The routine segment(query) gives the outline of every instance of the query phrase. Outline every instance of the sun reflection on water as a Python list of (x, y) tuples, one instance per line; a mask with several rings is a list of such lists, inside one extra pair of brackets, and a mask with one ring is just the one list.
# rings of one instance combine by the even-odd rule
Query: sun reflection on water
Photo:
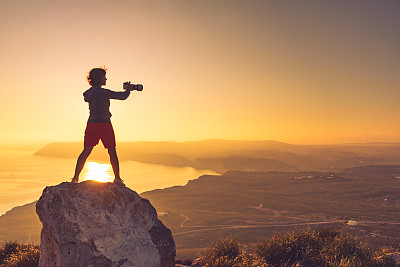
[(90, 180), (92, 180), (102, 182), (112, 182), (113, 180), (112, 169), (110, 164), (102, 164), (95, 162), (87, 162), (82, 172), (82, 177), (81, 181)]

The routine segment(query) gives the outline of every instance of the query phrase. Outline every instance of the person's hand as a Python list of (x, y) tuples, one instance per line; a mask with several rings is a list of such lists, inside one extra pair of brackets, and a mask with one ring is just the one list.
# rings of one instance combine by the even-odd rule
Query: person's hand
[(134, 85), (130, 83), (130, 80), (129, 82), (125, 82), (123, 85), (123, 89), (131, 91), (133, 91), (134, 87)]

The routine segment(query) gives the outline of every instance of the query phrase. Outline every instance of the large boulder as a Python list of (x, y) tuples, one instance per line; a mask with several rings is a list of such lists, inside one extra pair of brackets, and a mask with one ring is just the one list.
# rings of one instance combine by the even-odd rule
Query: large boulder
[(44, 267), (54, 266), (67, 267), (79, 267), (84, 266), (103, 267), (114, 266), (161, 267), (174, 266), (176, 250), (173, 238), (170, 230), (164, 226), (162, 222), (158, 220), (156, 211), (147, 199), (142, 198), (135, 192), (126, 187), (111, 183), (103, 183), (92, 181), (86, 181), (79, 184), (65, 183), (45, 188), (41, 197), (36, 205), (36, 210), (43, 225), (41, 236), (41, 253), (39, 266)]

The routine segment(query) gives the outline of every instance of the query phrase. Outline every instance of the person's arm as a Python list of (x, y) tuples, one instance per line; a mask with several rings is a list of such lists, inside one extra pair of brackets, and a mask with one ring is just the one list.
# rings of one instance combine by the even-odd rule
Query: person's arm
[(113, 99), (124, 100), (128, 98), (130, 94), (130, 90), (121, 91), (119, 92), (113, 91), (106, 89), (107, 90), (107, 94), (109, 99)]

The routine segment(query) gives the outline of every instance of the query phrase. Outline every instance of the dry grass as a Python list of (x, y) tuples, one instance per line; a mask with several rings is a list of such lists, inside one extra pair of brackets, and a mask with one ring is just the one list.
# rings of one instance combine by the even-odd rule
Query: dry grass
[(19, 244), (15, 242), (11, 242), (5, 244), (0, 250), (0, 267), (33, 267), (38, 266), (40, 253), (40, 249), (39, 245), (23, 244)]
[(289, 232), (277, 234), (259, 243), (254, 251), (249, 251), (244, 247), (238, 243), (237, 239), (231, 236), (219, 239), (206, 248), (203, 254), (205, 263), (204, 266), (213, 267), (264, 267), (268, 266), (287, 267), (318, 267), (322, 266), (331, 267), (344, 267), (381, 266), (383, 267), (396, 266), (393, 258), (385, 257), (378, 261), (375, 256), (376, 253), (352, 236), (332, 230), (313, 231), (309, 229), (300, 229)]

